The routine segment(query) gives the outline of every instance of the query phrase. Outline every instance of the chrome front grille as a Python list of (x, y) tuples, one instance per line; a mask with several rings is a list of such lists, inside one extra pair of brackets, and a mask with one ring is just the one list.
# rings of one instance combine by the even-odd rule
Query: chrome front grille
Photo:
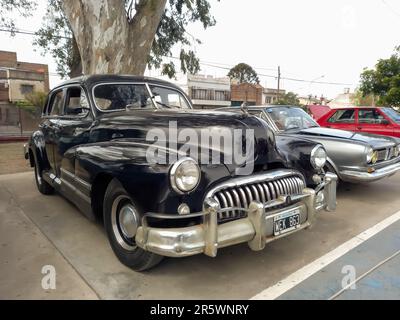
[[(283, 195), (300, 195), (305, 187), (304, 179), (299, 174), (295, 174), (275, 179), (267, 179), (264, 181), (254, 183), (236, 184), (235, 186), (220, 190), (213, 195), (213, 197), (219, 204), (221, 209), (236, 207), (237, 208), (248, 208), (251, 202), (254, 200), (264, 203), (274, 200)], [(246, 217), (247, 213), (240, 210), (234, 210), (230, 211), (219, 213), (218, 218), (218, 222), (221, 223)]]
[(390, 160), (394, 158), (395, 158), (395, 147), (390, 147), (388, 148), (377, 150), (378, 154), (378, 162), (381, 162)]

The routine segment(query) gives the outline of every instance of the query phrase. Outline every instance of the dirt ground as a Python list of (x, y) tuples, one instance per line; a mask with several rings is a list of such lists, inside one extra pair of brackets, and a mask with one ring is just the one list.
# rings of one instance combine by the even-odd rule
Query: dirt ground
[(32, 170), (29, 165), (29, 161), (25, 160), (23, 154), (23, 148), (24, 142), (17, 142), (15, 143), (0, 143), (0, 174), (8, 174), (15, 173), (24, 172)]

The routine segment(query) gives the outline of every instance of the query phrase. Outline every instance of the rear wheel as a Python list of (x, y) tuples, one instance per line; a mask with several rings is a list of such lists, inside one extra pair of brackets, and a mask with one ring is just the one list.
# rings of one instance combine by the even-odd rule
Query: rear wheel
[(105, 194), (104, 203), (104, 223), (110, 244), (115, 254), (122, 263), (136, 271), (142, 271), (150, 269), (160, 263), (163, 257), (146, 251), (140, 248), (136, 245), (135, 238), (137, 230), (141, 224), (141, 220), (143, 213), (130, 197), (118, 180), (113, 179), (108, 186)]
[(42, 175), (42, 171), (36, 159), (35, 160), (35, 164), (34, 168), (35, 174), (35, 179), (37, 187), (39, 191), (40, 192), (45, 195), (49, 195), (54, 193), (54, 188), (44, 180)]

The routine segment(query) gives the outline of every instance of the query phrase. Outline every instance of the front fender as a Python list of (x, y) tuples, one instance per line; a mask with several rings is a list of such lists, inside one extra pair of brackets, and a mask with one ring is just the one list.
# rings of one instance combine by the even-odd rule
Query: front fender
[[(188, 204), (192, 212), (200, 211), (202, 208), (202, 204), (204, 193), (212, 183), (230, 175), (225, 165), (201, 165), (202, 176), (198, 188), (190, 194), (186, 195), (180, 195), (174, 192), (170, 185), (169, 175), (171, 164), (153, 164), (148, 161), (146, 155), (149, 145), (141, 142), (111, 141), (76, 147), (66, 152), (65, 159), (71, 158), (71, 154), (75, 154), (75, 173), (77, 177), (92, 184), (96, 181), (96, 177), (104, 174), (112, 177), (118, 179), (125, 189), (140, 205), (145, 212), (153, 212), (176, 213), (179, 205), (184, 202)], [(168, 155), (177, 151), (165, 149), (166, 154)]]
[(306, 139), (296, 138), (290, 136), (282, 135), (276, 135), (276, 141), (278, 149), (281, 155), (286, 161), (289, 168), (293, 168), (301, 172), (304, 176), (308, 185), (311, 186), (315, 185), (315, 182), (313, 182), (312, 177), (314, 174), (319, 173), (311, 164), (311, 150), (319, 144), (312, 141)]

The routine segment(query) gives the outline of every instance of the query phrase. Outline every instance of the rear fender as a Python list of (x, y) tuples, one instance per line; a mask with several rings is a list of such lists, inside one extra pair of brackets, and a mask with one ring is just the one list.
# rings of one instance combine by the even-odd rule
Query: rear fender
[(48, 170), (50, 167), (49, 161), (47, 155), (45, 145), (45, 140), (42, 132), (41, 131), (37, 131), (32, 134), (32, 135), (29, 141), (29, 150), (31, 151), (30, 156), (33, 155), (34, 159), (30, 159), (32, 162), (32, 160), (39, 165), (40, 170)]

